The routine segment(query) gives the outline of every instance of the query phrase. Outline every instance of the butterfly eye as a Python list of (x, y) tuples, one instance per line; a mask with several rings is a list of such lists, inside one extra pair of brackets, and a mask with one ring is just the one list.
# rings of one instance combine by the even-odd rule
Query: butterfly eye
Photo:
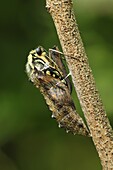
[(42, 51), (41, 46), (40, 48), (39, 46), (36, 50), (36, 52), (40, 57), (42, 53)]

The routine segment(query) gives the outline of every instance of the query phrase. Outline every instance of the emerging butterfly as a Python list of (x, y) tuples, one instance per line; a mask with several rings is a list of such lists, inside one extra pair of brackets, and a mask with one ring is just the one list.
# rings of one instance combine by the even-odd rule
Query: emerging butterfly
[(66, 130), (66, 132), (71, 132), (74, 134), (79, 134), (87, 136), (90, 136), (87, 128), (82, 119), (78, 114), (76, 110), (75, 106), (71, 97), (71, 86), (70, 81), (67, 75), (66, 70), (61, 57), (60, 54), (61, 53), (56, 46), (49, 50), (49, 55), (47, 55), (47, 53), (44, 49), (44, 48), (40, 46), (34, 50), (30, 51), (29, 55), (28, 56), (28, 60), (26, 66), (26, 72), (29, 78), (37, 88), (39, 88), (44, 97), (49, 108), (52, 112), (52, 117), (56, 119), (59, 125), (59, 127), (64, 127)]

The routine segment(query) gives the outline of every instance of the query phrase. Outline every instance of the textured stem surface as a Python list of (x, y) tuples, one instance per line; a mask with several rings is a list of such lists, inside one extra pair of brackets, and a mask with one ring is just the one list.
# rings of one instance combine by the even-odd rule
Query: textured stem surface
[(64, 54), (66, 54), (66, 60), (70, 71), (72, 76), (73, 81), (79, 100), (86, 119), (89, 128), (95, 145), (99, 155), (103, 169), (105, 170), (109, 170), (113, 169), (113, 133), (104, 108), (97, 89), (96, 90), (95, 82), (93, 77), (91, 68), (89, 66), (88, 60), (86, 55), (82, 41), (79, 32), (78, 28), (73, 11), (72, 5), (72, 1), (70, 0), (46, 0), (46, 6), (53, 19), (61, 44)]

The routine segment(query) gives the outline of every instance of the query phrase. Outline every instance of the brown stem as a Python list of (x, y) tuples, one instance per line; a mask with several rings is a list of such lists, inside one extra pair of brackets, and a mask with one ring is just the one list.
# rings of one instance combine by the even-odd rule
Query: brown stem
[(73, 11), (72, 2), (71, 0), (46, 0), (46, 6), (52, 17), (61, 43), (64, 54), (66, 54), (66, 60), (72, 76), (73, 81), (79, 100), (86, 119), (89, 128), (95, 145), (99, 155), (103, 169), (105, 170), (109, 170), (113, 169), (113, 133), (108, 119), (97, 89), (96, 90), (95, 82), (93, 77), (91, 68), (89, 66), (88, 59), (86, 55), (85, 51), (79, 32), (78, 28)]

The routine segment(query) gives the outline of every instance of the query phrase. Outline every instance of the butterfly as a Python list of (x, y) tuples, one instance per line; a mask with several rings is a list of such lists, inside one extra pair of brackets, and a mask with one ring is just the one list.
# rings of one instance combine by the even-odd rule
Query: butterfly
[(74, 103), (72, 99), (71, 94), (72, 89), (69, 77), (61, 56), (62, 53), (59, 50), (55, 45), (52, 49), (49, 49), (49, 53), (47, 53), (45, 49), (41, 46), (39, 46), (39, 47), (33, 50), (31, 50), (28, 56), (27, 61), (26, 68), (26, 72), (30, 80), (40, 91), (43, 95), (49, 108), (52, 112), (52, 118), (56, 119), (59, 125), (59, 127), (61, 127), (65, 128), (67, 133), (70, 132), (74, 134), (79, 134), (87, 136), (90, 136), (87, 128), (82, 119), (77, 112)]

